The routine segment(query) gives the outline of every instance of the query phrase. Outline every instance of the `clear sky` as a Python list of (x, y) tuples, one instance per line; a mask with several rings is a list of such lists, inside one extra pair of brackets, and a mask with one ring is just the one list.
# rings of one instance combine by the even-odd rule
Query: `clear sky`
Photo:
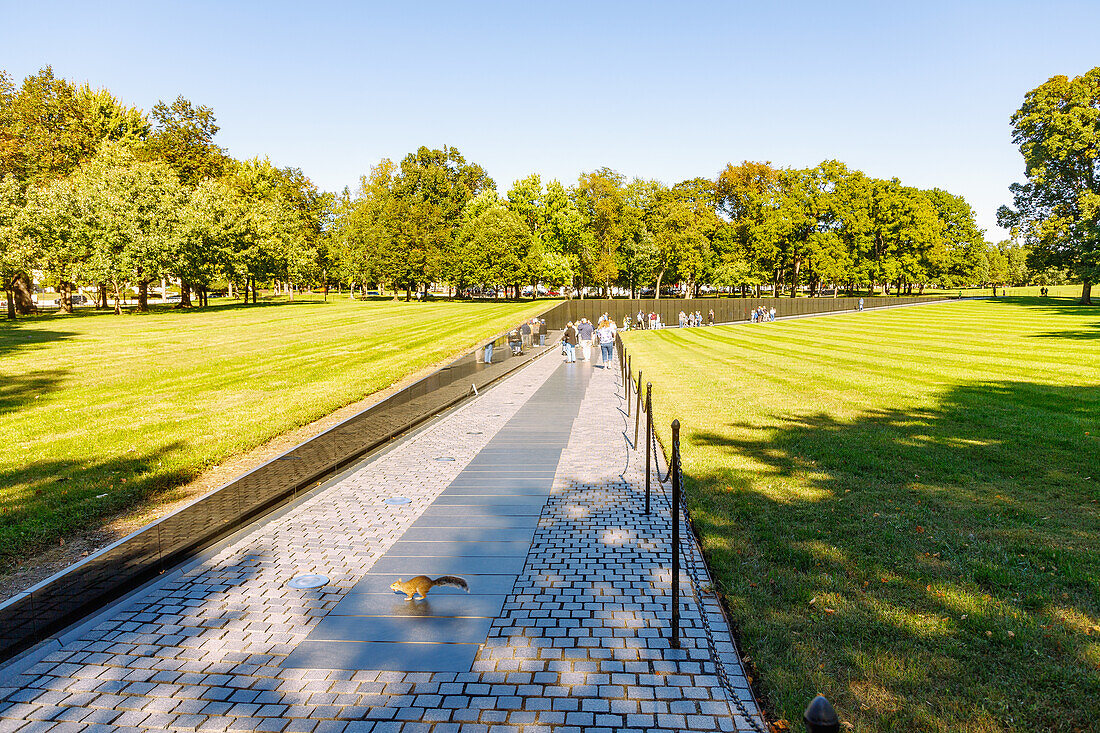
[(728, 163), (749, 159), (802, 168), (835, 157), (870, 174), (925, 188), (937, 186), (966, 196), (992, 241), (1004, 236), (995, 226), (995, 208), (1009, 201), (1008, 184), (1022, 178), (1022, 158), (1011, 142), (1009, 118), (1027, 91), (1054, 75), (1077, 76), (1100, 63), (1100, 1), (992, 2), (622, 2), (230, 2), (0, 2), (0, 65), (17, 81), (49, 63), (60, 76), (108, 88), (125, 102), (145, 109), (180, 95), (212, 107), (222, 128), (217, 140), (237, 158), (266, 155), (279, 165), (297, 165), (324, 190), (353, 186), (382, 156), (398, 159), (419, 146), (452, 145), (487, 169), (502, 191), (530, 172), (572, 183), (582, 171), (608, 166), (625, 174), (674, 182), (694, 176), (713, 176)]

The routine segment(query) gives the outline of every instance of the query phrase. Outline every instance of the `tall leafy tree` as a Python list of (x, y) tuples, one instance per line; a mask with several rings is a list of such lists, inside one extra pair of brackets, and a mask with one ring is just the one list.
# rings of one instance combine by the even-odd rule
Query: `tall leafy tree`
[(162, 159), (176, 172), (181, 182), (192, 187), (205, 178), (217, 177), (226, 172), (229, 160), (224, 150), (212, 142), (219, 129), (212, 109), (202, 105), (196, 106), (182, 95), (170, 104), (160, 101), (150, 111), (155, 125), (146, 145), (146, 152), (150, 157)]
[(172, 169), (162, 162), (138, 160), (129, 144), (104, 143), (98, 154), (84, 163), (67, 179), (56, 184), (67, 195), (72, 197), (76, 235), (88, 252), (87, 273), (96, 282), (105, 282), (111, 284), (115, 297), (115, 312), (120, 313), (121, 292), (132, 283), (138, 286), (138, 310), (148, 311), (148, 284), (169, 273), (171, 255), (178, 250), (179, 216), (186, 202), (186, 193)]
[(1032, 262), (1039, 268), (1056, 267), (1070, 270), (1083, 280), (1082, 303), (1091, 304), (1091, 287), (1100, 277), (1100, 66), (1078, 77), (1056, 76), (1026, 94), (1024, 103), (1012, 116), (1013, 138), (1024, 158), (1027, 181), (1011, 185), (1015, 208), (1001, 207), (998, 212), (999, 222), (1021, 236), (1031, 249)]
[(17, 317), (16, 298), (16, 291), (24, 274), (32, 269), (37, 260), (37, 243), (26, 235), (21, 225), (20, 217), (25, 207), (25, 199), (24, 190), (14, 176), (10, 174), (0, 179), (0, 281), (3, 285), (8, 319), (13, 320)]
[(428, 285), (443, 277), (455, 252), (455, 239), (466, 204), (480, 192), (496, 186), (481, 166), (466, 161), (457, 148), (446, 146), (441, 150), (422, 147), (402, 160), (393, 182), (392, 208), (391, 219), (395, 244), (403, 256), (394, 262), (390, 274), (395, 284), (405, 287), (407, 299), (413, 288), (423, 286), (426, 296)]

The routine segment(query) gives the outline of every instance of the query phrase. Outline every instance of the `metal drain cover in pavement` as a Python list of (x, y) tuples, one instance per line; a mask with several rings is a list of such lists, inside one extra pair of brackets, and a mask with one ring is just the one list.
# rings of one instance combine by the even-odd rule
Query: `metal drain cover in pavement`
[(474, 435), (478, 435), (483, 434), (482, 431), (467, 431), (467, 434)]
[(410, 503), (412, 499), (405, 497), (398, 496), (394, 497), (390, 497), (384, 500), (384, 503), (388, 505), (395, 506), (405, 505)]
[(448, 462), (455, 461), (455, 457), (445, 456), (440, 456), (433, 459), (436, 461), (444, 462)]
[(307, 573), (299, 575), (288, 581), (287, 586), (298, 589), (310, 589), (320, 587), (325, 585), (329, 582), (329, 578), (323, 575)]

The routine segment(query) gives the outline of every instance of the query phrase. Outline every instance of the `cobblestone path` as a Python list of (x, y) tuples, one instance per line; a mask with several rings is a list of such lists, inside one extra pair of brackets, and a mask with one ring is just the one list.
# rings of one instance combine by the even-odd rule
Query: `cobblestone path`
[[(671, 527), (666, 493), (655, 483), (652, 514), (643, 514), (644, 452), (629, 449), (618, 369), (562, 364), (553, 354), (539, 360), (285, 512), (64, 637), (64, 644), (28, 667), (26, 662), (0, 671), (0, 733), (55, 730), (430, 731), (596, 731), (753, 730), (744, 714), (757, 712), (714, 597), (703, 595), (702, 610), (692, 597), (686, 574), (681, 578), (682, 649), (668, 645)], [(560, 370), (590, 370), (590, 379), (563, 382), (575, 386), (561, 400), (581, 403), (521, 571), (507, 595), (468, 671), (429, 672), (365, 669), (300, 668), (283, 664), (305, 639), (370, 572), (375, 563), (413, 526), (547, 380)], [(715, 645), (738, 695), (732, 699), (720, 684), (702, 626), (703, 612), (715, 634)], [(286, 581), (302, 572), (327, 575), (329, 584), (309, 591), (289, 588)], [(704, 572), (694, 546), (684, 545), (688, 561)], [(385, 503), (396, 494), (412, 500), (402, 506)]]

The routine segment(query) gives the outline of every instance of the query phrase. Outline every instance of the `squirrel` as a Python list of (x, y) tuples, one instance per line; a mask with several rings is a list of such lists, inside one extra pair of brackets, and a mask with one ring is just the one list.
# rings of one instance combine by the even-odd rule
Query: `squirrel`
[(422, 600), (433, 587), (443, 585), (458, 587), (463, 589), (468, 593), (470, 588), (464, 579), (453, 576), (442, 576), (433, 580), (423, 574), (411, 578), (407, 581), (399, 579), (390, 585), (392, 591), (406, 594), (408, 602), (414, 600), (417, 593)]

